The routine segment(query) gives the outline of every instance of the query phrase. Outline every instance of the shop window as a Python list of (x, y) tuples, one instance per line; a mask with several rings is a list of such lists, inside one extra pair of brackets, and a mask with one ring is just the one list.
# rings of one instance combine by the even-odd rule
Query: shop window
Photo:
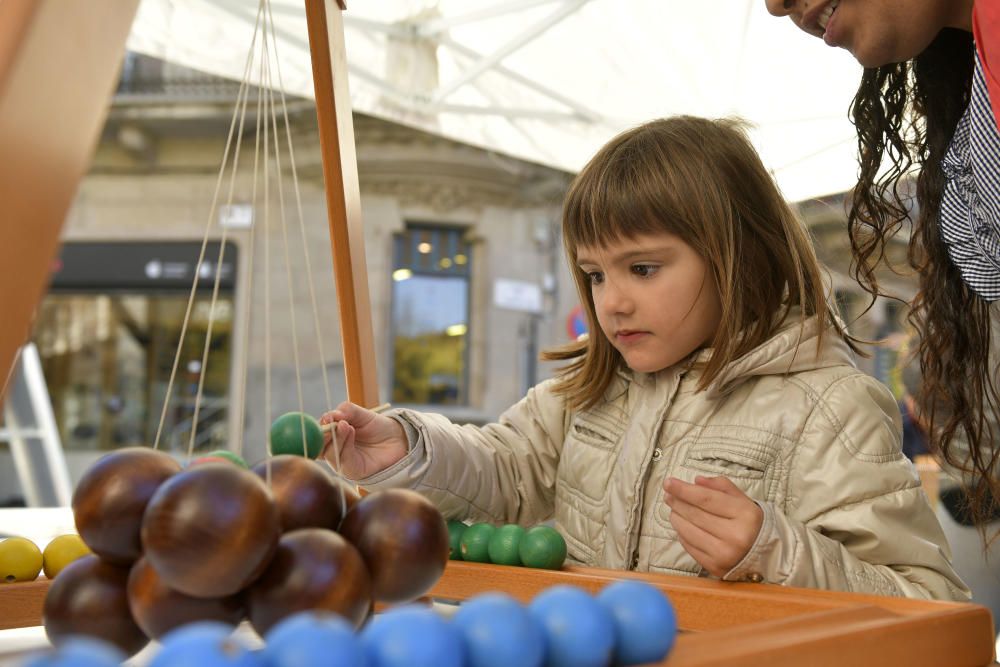
[[(67, 450), (104, 450), (130, 446), (153, 445), (188, 299), (180, 296), (124, 295), (51, 295), (44, 300), (38, 317), (35, 336), (62, 441)], [(190, 434), (210, 304), (208, 296), (196, 300), (186, 335), (160, 446), (167, 451), (186, 451)], [(226, 447), (227, 390), (230, 368), (229, 359), (232, 301), (226, 297), (217, 304), (196, 439), (196, 450)]]
[[(154, 441), (179, 340), (200, 243), (113, 243), (71, 243), (64, 246), (54, 269), (52, 285), (37, 314), (33, 337), (38, 348), (62, 442), (66, 450), (106, 450), (129, 446), (151, 446)], [(194, 449), (207, 450), (228, 447), (228, 388), (230, 379), (236, 248), (228, 247), (212, 324), (212, 340), (206, 367), (201, 368), (207, 328), (211, 314), (211, 289), (215, 269), (205, 264), (184, 342), (159, 448), (186, 453), (190, 439), (199, 377), (205, 375)], [(217, 257), (219, 244), (211, 242), (205, 257)]]

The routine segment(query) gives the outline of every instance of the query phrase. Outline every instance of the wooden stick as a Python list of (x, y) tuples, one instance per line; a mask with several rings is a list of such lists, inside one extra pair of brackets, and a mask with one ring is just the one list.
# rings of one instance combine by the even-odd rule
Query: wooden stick
[(341, 332), (347, 393), (350, 400), (361, 405), (373, 405), (378, 399), (374, 338), (367, 278), (357, 165), (343, 29), (342, 2), (339, 6), (331, 0), (306, 0), (305, 4), (323, 168)]
[[(371, 412), (379, 413), (383, 412), (391, 407), (391, 403), (383, 403), (369, 410), (373, 411)], [(324, 432), (332, 430), (339, 420), (334, 421), (326, 424), (321, 424), (321, 430)]]

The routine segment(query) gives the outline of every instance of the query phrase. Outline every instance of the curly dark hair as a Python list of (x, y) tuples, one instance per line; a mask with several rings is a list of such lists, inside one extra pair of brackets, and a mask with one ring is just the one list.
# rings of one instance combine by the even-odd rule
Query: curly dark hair
[[(938, 221), (944, 184), (942, 162), (957, 125), (969, 102), (974, 68), (974, 47), (971, 32), (945, 28), (921, 54), (911, 61), (866, 69), (850, 111), (858, 135), (860, 170), (848, 218), (855, 279), (874, 297), (881, 295), (875, 268), (884, 261), (887, 242), (910, 220), (908, 262), (920, 275), (920, 288), (908, 318), (920, 335), (919, 360), (923, 380), (917, 401), (930, 432), (932, 445), (945, 461), (972, 477), (967, 489), (969, 510), (981, 526), (992, 513), (1000, 491), (1000, 447), (987, 422), (987, 415), (1000, 416), (1000, 402), (990, 361), (990, 304), (971, 291), (950, 259), (940, 234)], [(911, 210), (912, 180), (907, 177), (913, 166), (918, 167), (915, 210)]]

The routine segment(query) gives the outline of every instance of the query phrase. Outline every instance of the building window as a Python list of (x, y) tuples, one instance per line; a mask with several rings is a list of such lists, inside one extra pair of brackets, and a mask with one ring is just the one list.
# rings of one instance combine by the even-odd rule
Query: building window
[(468, 403), (468, 370), (470, 249), (462, 228), (413, 224), (394, 239), (392, 310), (392, 402), (437, 405), (463, 405)]

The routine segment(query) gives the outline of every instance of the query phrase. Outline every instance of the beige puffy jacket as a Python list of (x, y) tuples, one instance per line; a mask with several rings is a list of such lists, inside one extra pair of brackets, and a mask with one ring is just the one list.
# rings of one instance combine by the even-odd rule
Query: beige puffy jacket
[(482, 427), (455, 425), (439, 415), (400, 410), (390, 414), (403, 423), (410, 437), (411, 452), (394, 466), (359, 482), (369, 488), (410, 487), (426, 495), (450, 518), (529, 525), (553, 518), (568, 544), (570, 559), (592, 566), (706, 576), (676, 538), (660, 486), (668, 475), (692, 482), (696, 475), (726, 475), (764, 508), (764, 523), (750, 552), (724, 578), (908, 597), (967, 600), (969, 591), (950, 566), (950, 549), (911, 464), (902, 456), (900, 416), (894, 399), (883, 385), (853, 367), (850, 349), (831, 330), (817, 355), (817, 319), (793, 320), (768, 342), (727, 366), (706, 391), (696, 392), (700, 364), (710, 352), (704, 351), (689, 363), (653, 374), (621, 372), (598, 407), (578, 412), (568, 411), (562, 398), (551, 391), (551, 381), (542, 382), (492, 424)]

